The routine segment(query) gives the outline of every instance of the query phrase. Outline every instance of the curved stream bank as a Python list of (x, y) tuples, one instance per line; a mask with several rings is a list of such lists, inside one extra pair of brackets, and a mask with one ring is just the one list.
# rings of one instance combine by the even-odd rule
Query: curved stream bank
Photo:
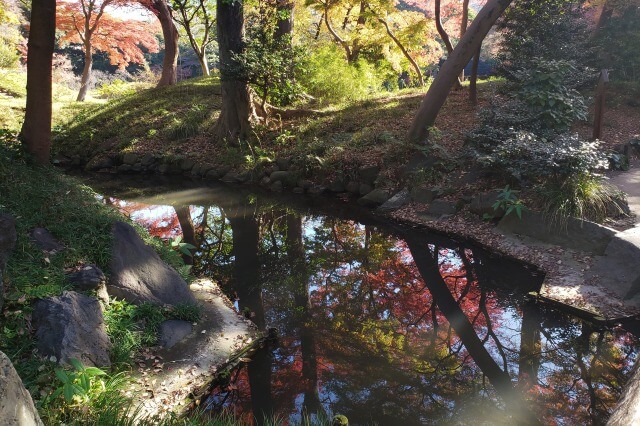
[[(346, 414), (353, 423), (408, 424), (497, 421), (509, 422), (535, 413), (546, 422), (599, 423), (608, 417), (637, 356), (638, 342), (633, 334), (603, 322), (583, 321), (571, 313), (560, 313), (540, 304), (528, 294), (540, 291), (543, 278), (541, 271), (493, 254), (476, 245), (443, 236), (464, 228), (462, 219), (429, 221), (443, 233), (426, 233), (419, 227), (407, 225), (406, 210), (397, 210), (393, 217), (406, 222), (389, 225), (359, 208), (317, 196), (307, 199), (268, 195), (237, 186), (206, 185), (185, 181), (163, 186), (157, 177), (146, 183), (140, 177), (105, 181), (93, 177), (87, 181), (104, 199), (158, 236), (195, 242), (194, 267), (196, 274), (210, 277), (234, 300), (238, 309), (262, 330), (275, 326), (281, 336), (278, 345), (258, 354), (213, 391), (206, 403), (211, 410), (230, 410), (241, 416), (277, 415), (294, 422), (305, 416), (320, 416), (337, 412)], [(575, 252), (517, 244), (507, 237), (495, 239), (491, 224), (480, 223), (475, 239), (535, 264), (537, 260), (554, 260)], [(627, 322), (626, 329), (634, 331), (633, 323)]]

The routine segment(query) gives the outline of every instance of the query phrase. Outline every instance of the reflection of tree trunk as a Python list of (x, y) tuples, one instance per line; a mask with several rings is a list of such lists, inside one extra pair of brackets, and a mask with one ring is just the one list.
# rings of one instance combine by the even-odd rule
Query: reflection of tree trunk
[[(181, 228), (183, 236), (182, 241), (185, 243), (190, 244), (196, 247), (198, 246), (195, 233), (195, 228), (191, 218), (190, 209), (188, 205), (182, 205), (178, 206), (174, 206), (174, 209), (178, 218)], [(183, 255), (184, 264), (193, 265), (193, 257), (191, 256)]]
[(541, 347), (541, 321), (534, 306), (525, 303), (522, 308), (521, 343), (519, 358), (519, 374), (518, 381), (523, 391), (525, 391), (536, 385), (538, 381), (538, 373), (540, 365)]
[[(259, 282), (259, 266), (258, 259), (259, 237), (259, 225), (254, 215), (240, 211), (239, 214), (229, 216), (233, 237), (233, 254), (235, 259), (234, 270), (234, 285), (239, 297), (239, 307), (241, 311), (246, 307), (252, 312), (252, 320), (260, 330), (265, 330), (266, 325), (261, 286)], [(258, 425), (263, 425), (273, 412), (273, 404), (271, 394), (271, 366), (272, 362), (271, 353), (266, 347), (257, 351), (248, 365), (248, 372), (251, 396), (252, 409)]]
[(246, 307), (250, 309), (254, 316), (252, 318), (260, 330), (265, 330), (266, 326), (264, 315), (264, 310), (262, 300), (262, 291), (259, 281), (258, 247), (259, 243), (259, 228), (258, 223), (255, 217), (246, 215), (238, 216), (233, 215), (229, 217), (232, 230), (233, 250), (233, 254), (235, 259), (234, 268), (234, 285), (239, 297), (239, 306), (241, 311)]
[(534, 416), (524, 406), (519, 394), (514, 390), (509, 375), (500, 368), (483, 345), (468, 319), (450, 292), (439, 271), (438, 256), (438, 248), (436, 246), (432, 255), (426, 245), (421, 244), (421, 240), (414, 236), (408, 236), (406, 241), (417, 267), (435, 302), (440, 310), (445, 316), (469, 353), (482, 372), (486, 375), (500, 396), (510, 407), (509, 411), (521, 422), (526, 424), (537, 423)]
[(321, 408), (318, 390), (318, 373), (315, 337), (310, 309), (311, 305), (309, 295), (309, 279), (306, 265), (302, 229), (302, 217), (288, 213), (286, 217), (287, 227), (287, 253), (292, 276), (294, 280), (294, 299), (298, 314), (300, 339), (302, 362), (302, 373), (304, 388), (303, 412), (310, 415), (319, 412)]

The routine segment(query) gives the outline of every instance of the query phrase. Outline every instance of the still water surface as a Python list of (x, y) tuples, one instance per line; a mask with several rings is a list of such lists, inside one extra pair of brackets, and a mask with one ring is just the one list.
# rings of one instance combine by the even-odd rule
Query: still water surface
[(212, 410), (227, 410), (261, 424), (262, 414), (274, 415), (284, 423), (298, 424), (302, 419), (344, 413), (354, 425), (509, 424), (533, 418), (543, 424), (602, 424), (617, 400), (638, 353), (638, 338), (621, 328), (604, 329), (528, 301), (526, 293), (539, 289), (543, 277), (537, 271), (496, 256), (467, 243), (397, 225), (383, 224), (367, 214), (332, 200), (295, 198), (252, 192), (239, 187), (207, 186), (194, 182), (152, 183), (136, 178), (105, 182), (92, 177), (88, 182), (112, 204), (160, 238), (178, 238), (196, 247), (192, 263), (196, 274), (213, 278), (235, 302), (238, 310), (251, 318), (261, 329), (276, 328), (280, 339), (232, 374), (229, 382), (215, 388), (207, 403)]

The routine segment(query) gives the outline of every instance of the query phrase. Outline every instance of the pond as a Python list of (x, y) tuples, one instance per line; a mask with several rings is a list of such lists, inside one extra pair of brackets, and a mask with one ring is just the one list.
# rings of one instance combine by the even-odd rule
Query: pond
[(228, 411), (261, 424), (264, 415), (274, 416), (284, 424), (297, 424), (339, 413), (347, 416), (351, 425), (506, 424), (537, 422), (544, 424), (600, 424), (606, 421), (621, 392), (638, 353), (638, 338), (621, 327), (603, 328), (540, 305), (528, 298), (526, 293), (538, 290), (544, 277), (539, 271), (494, 255), (473, 245), (399, 224), (383, 222), (349, 204), (323, 198), (295, 198), (236, 187), (183, 181), (162, 183), (155, 177), (147, 183), (138, 176), (131, 179), (104, 180), (93, 177), (86, 180), (103, 198), (162, 239), (177, 238), (196, 247), (193, 258), (185, 257), (196, 273), (217, 281), (243, 314), (251, 318), (260, 329), (276, 328), (278, 342), (260, 351), (230, 375), (228, 381), (214, 388), (205, 405), (213, 411)]

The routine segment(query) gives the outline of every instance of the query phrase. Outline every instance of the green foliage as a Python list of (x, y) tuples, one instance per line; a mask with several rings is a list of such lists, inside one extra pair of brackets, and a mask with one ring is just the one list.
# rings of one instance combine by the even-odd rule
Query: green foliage
[(363, 60), (358, 60), (355, 65), (348, 64), (344, 58), (344, 53), (331, 43), (315, 49), (306, 59), (296, 77), (309, 94), (326, 102), (340, 102), (364, 99), (367, 95), (379, 91), (382, 87), (383, 78), (379, 76), (375, 67)]
[(616, 188), (606, 183), (602, 176), (589, 173), (577, 173), (562, 180), (549, 180), (537, 188), (542, 200), (542, 209), (546, 216), (550, 218), (552, 222), (562, 225), (566, 224), (567, 218), (572, 217), (600, 222), (606, 218), (610, 209), (615, 209), (619, 213), (623, 213), (619, 206), (618, 201), (624, 197)]
[(171, 319), (180, 319), (191, 322), (196, 322), (200, 320), (201, 308), (197, 306), (180, 304), (174, 307), (161, 307), (148, 303), (134, 305), (122, 300), (113, 300), (106, 309), (104, 314), (106, 327), (112, 342), (111, 360), (120, 368), (126, 368), (132, 361), (133, 355), (143, 347), (157, 344), (157, 333), (159, 326), (163, 321)]
[(599, 141), (583, 141), (578, 135), (563, 134), (551, 140), (540, 138), (530, 132), (517, 132), (511, 137), (503, 142), (492, 146), (485, 146), (486, 152), (478, 155), (479, 162), (488, 168), (502, 172), (519, 181), (542, 182), (549, 180), (562, 180), (578, 174), (595, 174), (607, 168), (608, 164), (607, 156), (599, 148)]
[(615, 9), (610, 18), (596, 34), (595, 42), (598, 53), (598, 62), (601, 67), (612, 69), (613, 80), (640, 81), (640, 36), (640, 9), (636, 1), (620, 0), (615, 2), (609, 1), (611, 7)]
[(247, 16), (247, 32), (246, 47), (243, 53), (232, 56), (233, 62), (223, 71), (232, 75), (236, 78), (250, 83), (255, 87), (265, 103), (268, 102), (275, 105), (287, 105), (293, 103), (303, 90), (294, 77), (299, 67), (304, 53), (303, 49), (292, 44), (290, 35), (278, 36), (277, 31), (278, 13), (284, 13), (275, 7), (275, 3), (271, 4), (265, 3), (260, 6), (259, 10)]
[(577, 68), (572, 63), (562, 60), (545, 60), (541, 58), (536, 58), (531, 67), (514, 72), (514, 76), (519, 88), (517, 95), (525, 104), (536, 118), (540, 121), (541, 127), (562, 131), (567, 131), (576, 120), (587, 120), (587, 107), (583, 98), (578, 91), (567, 86), (566, 82), (572, 79), (577, 72)]
[[(535, 64), (538, 57), (547, 60), (561, 60), (573, 62), (577, 64), (584, 64), (591, 55), (589, 44), (588, 27), (582, 9), (583, 0), (520, 0), (512, 4), (507, 10), (498, 24), (498, 29), (503, 36), (498, 57), (501, 71), (509, 77), (515, 71), (525, 69)], [(575, 80), (580, 81), (579, 75), (573, 75)]]
[(101, 376), (107, 375), (104, 371), (96, 367), (85, 367), (81, 362), (76, 359), (71, 359), (70, 362), (74, 370), (55, 369), (55, 374), (62, 384), (51, 395), (52, 400), (62, 395), (68, 404), (76, 404), (83, 405), (88, 403), (99, 393), (105, 391), (105, 383)]
[(526, 210), (526, 208), (521, 200), (515, 195), (519, 191), (512, 190), (508, 184), (498, 195), (496, 202), (491, 207), (496, 211), (502, 210), (505, 212), (504, 216), (508, 216), (509, 214), (514, 213), (518, 216), (519, 219), (522, 219), (522, 211)]
[(196, 247), (188, 243), (182, 242), (182, 236), (180, 235), (175, 238), (176, 239), (170, 238), (169, 240), (169, 244), (171, 248), (186, 256), (193, 257), (192, 250), (196, 250)]

